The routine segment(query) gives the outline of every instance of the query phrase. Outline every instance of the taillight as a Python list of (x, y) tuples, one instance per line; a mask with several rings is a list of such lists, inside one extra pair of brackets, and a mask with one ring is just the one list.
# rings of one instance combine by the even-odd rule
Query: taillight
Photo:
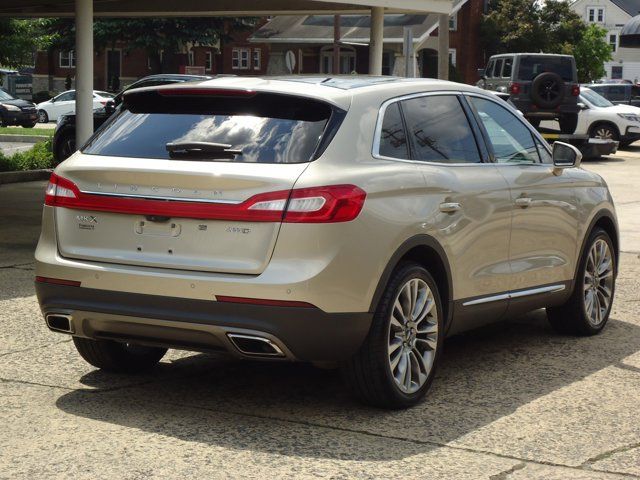
[(515, 82), (510, 84), (510, 93), (513, 95), (519, 95), (521, 92), (521, 86), (519, 83), (515, 83)]
[(106, 101), (102, 101), (98, 102), (100, 103), (104, 106), (106, 106), (108, 102)]
[(580, 95), (580, 86), (576, 84), (572, 85), (572, 91), (571, 89), (572, 96), (574, 96), (576, 97)]
[(283, 195), (279, 198), (262, 198), (264, 195), (257, 195), (248, 209), (252, 211), (271, 211), (284, 213), (283, 223), (333, 223), (350, 221), (356, 218), (362, 209), (367, 194), (355, 185), (332, 185), (334, 186), (315, 187), (300, 189), (295, 189)]
[(209, 203), (189, 201), (109, 196), (81, 192), (74, 183), (53, 173), (46, 190), (45, 205), (77, 209), (118, 213), (204, 219), (258, 222), (317, 223), (331, 223), (351, 221), (358, 216), (364, 204), (366, 193), (361, 189), (353, 185), (338, 185), (287, 190), (258, 194), (238, 204)]
[(74, 183), (57, 175), (53, 172), (46, 188), (45, 197), (45, 205), (52, 206), (60, 206), (71, 205), (79, 198), (80, 192)]

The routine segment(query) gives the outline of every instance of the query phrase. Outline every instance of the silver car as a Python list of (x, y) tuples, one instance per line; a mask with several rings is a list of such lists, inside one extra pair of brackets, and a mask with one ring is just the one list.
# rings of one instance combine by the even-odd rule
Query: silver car
[(79, 354), (92, 365), (109, 371), (130, 372), (153, 367), (169, 348), (230, 353), (240, 358), (339, 364), (349, 386), (366, 403), (389, 408), (410, 407), (422, 398), (433, 380), (445, 337), (517, 314), (546, 307), (550, 322), (559, 332), (593, 336), (605, 327), (613, 301), (619, 245), (616, 217), (609, 190), (601, 177), (580, 168), (580, 153), (568, 144), (556, 143), (553, 149), (505, 102), (478, 88), (436, 80), (353, 77), (223, 78), (197, 83), (138, 89), (125, 93), (123, 107), (85, 146), (56, 169), (47, 188), (42, 233), (36, 253), (36, 290), (49, 329), (72, 335)]

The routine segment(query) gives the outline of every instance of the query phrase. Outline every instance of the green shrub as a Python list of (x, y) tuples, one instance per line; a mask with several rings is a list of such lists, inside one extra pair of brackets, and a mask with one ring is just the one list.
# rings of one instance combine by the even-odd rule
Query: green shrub
[(18, 152), (10, 157), (0, 154), (0, 171), (13, 171), (24, 170), (47, 169), (55, 167), (51, 144), (51, 139), (47, 141), (35, 144), (30, 150), (23, 152)]
[(40, 91), (33, 94), (32, 99), (33, 103), (37, 104), (46, 101), (50, 99), (54, 96), (54, 92), (46, 91)]

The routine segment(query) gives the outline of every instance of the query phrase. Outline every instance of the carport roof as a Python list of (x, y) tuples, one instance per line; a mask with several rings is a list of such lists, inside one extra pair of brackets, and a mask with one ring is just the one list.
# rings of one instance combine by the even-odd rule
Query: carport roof
[[(314, 0), (184, 0), (178, 2), (173, 0), (93, 0), (94, 16), (111, 17), (157, 16), (254, 16), (296, 14), (316, 14), (369, 13), (369, 7), (385, 7), (387, 13), (429, 12), (436, 13), (450, 13), (452, 9), (452, 0), (334, 0), (330, 1)], [(67, 16), (74, 16), (75, 0), (1, 0), (0, 5), (0, 16), (26, 17)]]

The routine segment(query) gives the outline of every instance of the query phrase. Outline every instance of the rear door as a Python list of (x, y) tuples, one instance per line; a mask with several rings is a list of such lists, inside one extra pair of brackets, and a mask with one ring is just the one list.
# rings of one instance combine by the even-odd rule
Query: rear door
[(482, 162), (487, 153), (478, 131), (474, 131), (468, 119), (467, 107), (456, 94), (431, 94), (400, 101), (408, 132), (411, 158), (417, 161), (425, 180), (425, 205), (437, 202), (440, 209), (435, 215), (431, 211), (425, 221), (434, 228), (432, 233), (443, 245), (451, 264), (455, 299), (461, 303), (456, 309), (457, 324), (453, 330), (471, 328), (496, 320), (506, 309), (506, 302), (483, 302), (487, 298), (508, 290), (510, 280), (509, 257), (509, 238), (511, 222), (510, 196), (507, 183), (493, 164)]
[(260, 274), (269, 262), (283, 216), (265, 213), (265, 209), (282, 209), (289, 192), (314, 155), (334, 110), (328, 104), (291, 96), (256, 94), (242, 98), (227, 96), (162, 96), (153, 91), (125, 99), (124, 109), (77, 154), (62, 165), (56, 172), (77, 186), (81, 201), (76, 207), (55, 209), (60, 253), (65, 257), (113, 263), (192, 270), (250, 274)]

